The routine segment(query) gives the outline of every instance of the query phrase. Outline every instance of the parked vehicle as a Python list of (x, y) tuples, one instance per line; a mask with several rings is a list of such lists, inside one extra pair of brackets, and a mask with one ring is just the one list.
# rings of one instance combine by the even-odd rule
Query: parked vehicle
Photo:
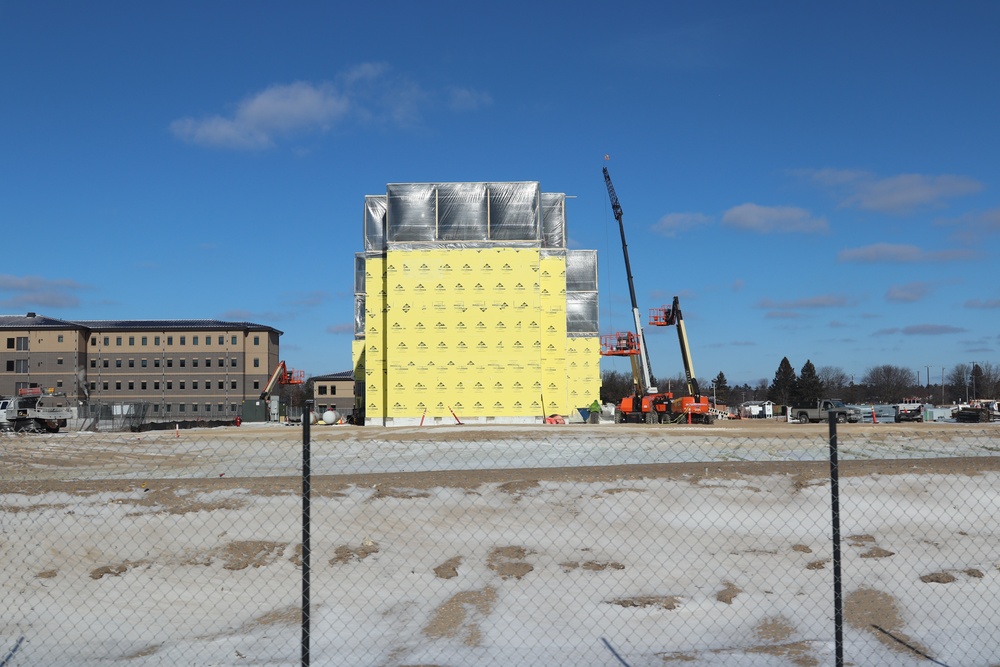
[(790, 412), (799, 423), (823, 422), (827, 421), (832, 410), (838, 423), (857, 423), (862, 421), (862, 414), (860, 409), (848, 406), (841, 399), (819, 399), (815, 405), (793, 407)]
[(50, 433), (55, 433), (67, 425), (67, 420), (74, 417), (73, 410), (69, 406), (66, 394), (50, 392), (45, 393), (39, 388), (19, 389), (19, 396), (10, 399), (5, 411), (5, 416), (10, 428), (16, 431), (40, 431), (44, 430)]
[(918, 399), (904, 399), (903, 402), (895, 405), (895, 412), (894, 419), (896, 423), (920, 421), (924, 420), (924, 403)]
[(6, 415), (6, 410), (9, 404), (11, 399), (0, 397), (0, 431), (10, 429), (10, 424), (7, 420)]

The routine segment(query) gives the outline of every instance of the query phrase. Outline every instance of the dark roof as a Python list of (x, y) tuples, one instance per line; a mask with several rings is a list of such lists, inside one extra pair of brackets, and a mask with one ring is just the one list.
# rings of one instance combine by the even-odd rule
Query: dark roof
[(37, 329), (41, 328), (64, 329), (79, 329), (84, 327), (78, 323), (56, 319), (38, 315), (32, 312), (30, 312), (25, 315), (0, 315), (0, 328), (30, 328)]
[(237, 322), (218, 320), (181, 319), (175, 320), (87, 320), (67, 321), (41, 316), (30, 312), (25, 315), (0, 315), (0, 328), (46, 328), (103, 330), (101, 329), (124, 330), (148, 330), (152, 331), (179, 330), (228, 330), (235, 329), (268, 331), (283, 334), (283, 332), (272, 327), (255, 323), (242, 321)]
[(348, 380), (354, 380), (354, 372), (350, 370), (329, 374), (310, 378), (314, 381), (325, 381)]

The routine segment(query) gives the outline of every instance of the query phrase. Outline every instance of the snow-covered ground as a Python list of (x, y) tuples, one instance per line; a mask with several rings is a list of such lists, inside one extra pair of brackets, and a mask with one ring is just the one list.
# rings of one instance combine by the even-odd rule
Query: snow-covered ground
[[(312, 665), (833, 665), (834, 618), (829, 482), (812, 467), (740, 467), (743, 461), (824, 461), (826, 429), (756, 432), (684, 427), (659, 433), (601, 428), (542, 429), (499, 427), (437, 430), (313, 429)], [(298, 665), (301, 560), (300, 431), (275, 426), (236, 433), (230, 429), (108, 437), (78, 433), (0, 439), (0, 568), (5, 603), (0, 610), (0, 660), (16, 646), (9, 665)], [(1000, 612), (1000, 473), (993, 457), (1000, 447), (1000, 431), (928, 425), (925, 430), (844, 428), (840, 439), (844, 460), (907, 459), (902, 467), (849, 473), (840, 479), (846, 659), (850, 664), (923, 665), (919, 651), (946, 665), (990, 665), (1000, 653), (995, 620)], [(628, 475), (609, 468), (583, 480), (565, 469), (628, 465)], [(686, 463), (671, 473), (659, 463)]]

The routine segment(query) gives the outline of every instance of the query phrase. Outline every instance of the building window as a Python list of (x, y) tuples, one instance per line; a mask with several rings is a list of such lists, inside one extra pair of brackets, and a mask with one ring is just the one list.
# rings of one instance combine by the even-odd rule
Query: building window
[(186, 408), (185, 404), (181, 403), (183, 404), (179, 404), (179, 412), (185, 412)]
[(259, 345), (259, 336), (254, 336), (253, 343), (255, 346)]
[(147, 361), (146, 359), (142, 359), (141, 362), (141, 366), (142, 368), (146, 368), (147, 366)]
[(165, 407), (165, 412), (170, 413), (172, 410), (172, 404), (166, 404)]
[(173, 344), (173, 337), (171, 336), (167, 336), (166, 340), (166, 344), (169, 346), (172, 346)]
[(323, 385), (319, 385), (321, 386), (318, 386), (318, 394), (321, 395), (326, 395), (327, 393), (327, 386)]
[(224, 367), (224, 360), (221, 358), (219, 358), (218, 361), (218, 367), (220, 368)]
[(104, 383), (103, 381), (103, 390), (106, 391), (109, 389), (109, 383), (105, 381)]
[(91, 346), (96, 346), (97, 344), (97, 338), (96, 336), (92, 336), (90, 342)]
[(237, 360), (235, 357), (230, 359), (230, 366), (232, 367), (236, 367), (237, 365)]
[(141, 384), (141, 390), (147, 390), (147, 383), (146, 381), (142, 381)]
[(121, 368), (122, 366), (122, 360), (120, 359), (116, 359), (115, 362), (115, 367), (117, 368)]
[(108, 359), (104, 359), (103, 362), (103, 367), (105, 368), (109, 368), (109, 361)]
[(27, 359), (20, 359), (15, 361), (15, 373), (29, 373), (29, 363)]
[(122, 338), (121, 336), (117, 336), (116, 339), (116, 346), (121, 346), (122, 344)]
[(197, 346), (199, 341), (199, 337), (197, 336), (193, 336), (192, 340), (192, 344), (195, 346)]
[(59, 388), (63, 387), (63, 381), (59, 380), (56, 385)]
[(29, 337), (16, 337), (16, 350), (21, 351), (28, 351), (29, 347), (28, 345), (29, 341)]
[(198, 389), (198, 381), (192, 381), (192, 389)]
[(197, 358), (196, 358), (192, 360), (192, 367), (198, 367), (199, 363)]
[(192, 412), (197, 412), (198, 410), (198, 405), (196, 404), (192, 404)]
[(15, 345), (15, 338), (13, 337), (8, 337), (7, 340), (7, 349), (14, 349)]
[(180, 359), (179, 362), (179, 366), (181, 367), (185, 367), (186, 365), (186, 360), (184, 359)]
[(89, 383), (89, 387), (91, 391), (96, 391), (96, 382), (92, 381)]
[(129, 339), (129, 346), (134, 346), (135, 342), (134, 344), (135, 339), (134, 336), (130, 336)]
[(129, 359), (128, 362), (128, 367), (130, 368), (135, 368), (134, 359)]
[(154, 359), (154, 366), (155, 368), (159, 368), (161, 364), (160, 359)]
[(205, 361), (205, 366), (206, 368), (211, 367), (212, 363), (211, 364), (211, 359), (206, 358)]
[(105, 346), (109, 346), (110, 344), (110, 337), (106, 336), (104, 336), (103, 339), (103, 345)]
[(235, 390), (236, 388), (237, 390), (237, 382), (235, 381), (231, 381), (231, 389)]
[(168, 390), (172, 390), (173, 386), (173, 385), (172, 381), (167, 381), (166, 384), (166, 389)]
[(115, 389), (120, 391), (122, 387), (122, 385), (121, 381), (116, 381), (115, 388)]
[(160, 383), (159, 381), (155, 381), (154, 384), (154, 390), (159, 390), (160, 388)]
[(232, 336), (231, 339), (231, 344), (235, 346), (236, 344), (237, 346), (237, 336)]
[(220, 335), (219, 337), (218, 335), (218, 345), (224, 345), (224, 336)]
[(147, 338), (148, 337), (145, 336), (141, 337), (141, 344), (142, 346), (146, 346), (147, 344)]
[(259, 359), (260, 358), (254, 358), (253, 363), (253, 367), (257, 368), (258, 367), (260, 366)]
[(182, 345), (182, 346), (186, 344), (186, 336), (180, 336), (180, 345)]
[(61, 334), (59, 334), (57, 338), (57, 342), (62, 343), (64, 342), (64, 336)]
[(224, 405), (222, 404), (218, 404), (217, 409), (217, 411), (221, 413), (224, 412)]
[(159, 412), (159, 404), (154, 404), (153, 407), (153, 412)]
[(92, 368), (96, 368), (97, 366), (97, 360), (95, 359), (91, 359), (90, 362), (90, 367)]
[(259, 381), (254, 381), (253, 384), (253, 388), (254, 390), (258, 390), (260, 388), (259, 384), (260, 385)]
[(211, 412), (211, 405), (206, 403), (204, 406), (205, 413), (206, 412)]
[(184, 390), (186, 387), (186, 382), (184, 381), (179, 381), (179, 388), (180, 390)]
[(166, 361), (166, 367), (170, 368), (173, 367), (173, 360), (168, 358)]
[(61, 358), (57, 358), (57, 365), (63, 365), (63, 358), (59, 357)]
[(223, 381), (218, 381), (218, 389), (220, 390), (224, 389), (224, 385)]
[(128, 388), (130, 391), (134, 390), (134, 381), (129, 381), (128, 384)]

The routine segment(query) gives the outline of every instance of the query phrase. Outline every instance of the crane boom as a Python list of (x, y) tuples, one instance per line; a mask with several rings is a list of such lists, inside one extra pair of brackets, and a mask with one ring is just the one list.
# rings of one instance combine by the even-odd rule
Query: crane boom
[(634, 324), (638, 340), (638, 369), (633, 361), (633, 375), (640, 395), (652, 390), (652, 374), (642, 327), (640, 313), (637, 302), (623, 222), (623, 213), (608, 171), (607, 167), (603, 167), (603, 173), (614, 214), (619, 226), (630, 295)]
[(671, 309), (658, 309), (655, 324), (665, 326), (676, 325), (681, 354), (689, 393), (696, 401), (700, 402), (701, 394), (698, 381), (694, 374), (693, 365), (689, 345), (678, 296), (674, 296)]

